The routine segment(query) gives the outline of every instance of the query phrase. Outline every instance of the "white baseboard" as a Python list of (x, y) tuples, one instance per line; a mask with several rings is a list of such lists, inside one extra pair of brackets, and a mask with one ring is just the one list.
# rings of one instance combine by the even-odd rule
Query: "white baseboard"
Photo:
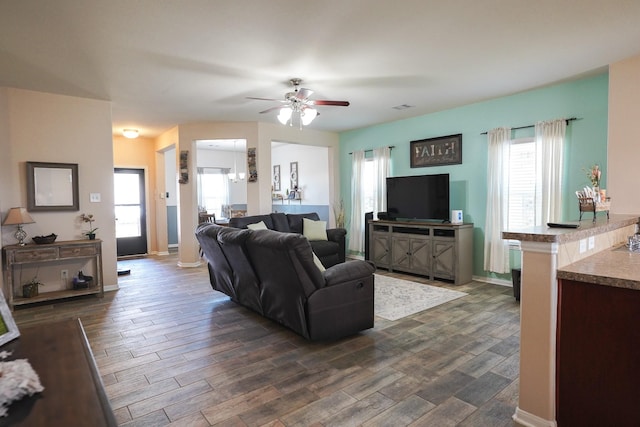
[(116, 284), (114, 285), (108, 285), (104, 286), (104, 292), (113, 291), (119, 290), (119, 286)]
[(516, 424), (527, 427), (557, 427), (557, 423), (556, 420), (547, 420), (537, 416), (529, 413), (517, 407), (515, 413), (512, 418)]
[(475, 281), (487, 283), (492, 284), (509, 287), (513, 287), (511, 281), (507, 280), (481, 276), (474, 276), (471, 278)]
[(187, 268), (193, 268), (200, 267), (202, 264), (202, 262), (188, 263), (178, 262), (178, 264), (176, 264), (180, 267)]

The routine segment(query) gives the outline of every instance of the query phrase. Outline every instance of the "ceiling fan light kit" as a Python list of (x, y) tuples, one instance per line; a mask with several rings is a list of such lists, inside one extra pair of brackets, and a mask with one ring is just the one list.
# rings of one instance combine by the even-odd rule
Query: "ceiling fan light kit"
[(298, 87), (303, 80), (296, 78), (290, 80), (290, 84), (294, 87), (294, 91), (286, 93), (283, 100), (264, 98), (248, 97), (248, 99), (263, 100), (279, 102), (286, 105), (270, 108), (259, 113), (265, 113), (278, 110), (277, 120), (282, 124), (293, 126), (294, 118), (296, 116), (301, 130), (303, 126), (308, 126), (319, 114), (315, 106), (321, 105), (324, 106), (349, 106), (349, 101), (313, 100), (308, 99), (313, 94), (312, 90)]

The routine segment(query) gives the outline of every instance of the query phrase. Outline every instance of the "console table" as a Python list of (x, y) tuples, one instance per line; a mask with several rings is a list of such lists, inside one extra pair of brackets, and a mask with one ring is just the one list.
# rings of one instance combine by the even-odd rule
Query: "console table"
[(0, 426), (118, 426), (107, 397), (83, 329), (79, 319), (69, 319), (63, 321), (43, 323), (35, 326), (20, 328), (21, 337), (1, 347), (2, 350), (11, 351), (12, 355), (6, 360), (12, 360), (26, 358), (40, 378), (45, 391), (26, 397), (9, 405), (8, 416), (0, 419)]
[[(15, 305), (29, 304), (38, 302), (54, 300), (82, 295), (95, 294), (102, 297), (104, 292), (103, 283), (101, 240), (82, 240), (64, 241), (48, 244), (34, 245), (8, 245), (3, 248), (5, 260), (6, 282), (8, 289), (8, 305), (12, 310)], [(93, 261), (93, 273), (95, 277), (90, 287), (83, 289), (69, 289), (47, 292), (42, 292), (37, 296), (30, 298), (22, 298), (22, 283), (14, 283), (15, 268), (24, 265), (35, 265), (59, 263), (70, 261)]]
[(372, 260), (377, 268), (386, 268), (390, 271), (395, 270), (427, 276), (432, 280), (436, 279), (447, 280), (459, 285), (472, 281), (473, 264), (473, 224), (469, 223), (461, 224), (438, 224), (419, 222), (391, 221), (379, 221), (369, 221), (371, 261)]

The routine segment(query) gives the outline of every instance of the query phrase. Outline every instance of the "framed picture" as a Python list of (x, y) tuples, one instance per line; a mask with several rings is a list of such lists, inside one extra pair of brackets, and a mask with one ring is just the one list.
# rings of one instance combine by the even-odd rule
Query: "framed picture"
[(19, 337), (20, 333), (8, 307), (3, 292), (0, 291), (0, 346), (1, 346), (14, 339)]
[(410, 142), (410, 168), (434, 166), (458, 164), (462, 164), (462, 134), (457, 134), (433, 138), (418, 140)]
[(291, 189), (296, 189), (298, 186), (298, 180), (299, 176), (298, 173), (298, 162), (291, 162), (290, 165), (290, 173)]
[(280, 169), (280, 165), (274, 165), (273, 168), (273, 190), (275, 191), (279, 191), (281, 190)]
[(188, 157), (189, 153), (188, 150), (181, 150), (179, 157), (179, 184), (187, 184), (189, 180), (188, 165)]
[(257, 167), (256, 152), (256, 148), (247, 148), (247, 156), (248, 178), (248, 182), (256, 182), (258, 179)]
[(79, 211), (78, 168), (78, 164), (60, 163), (26, 162), (27, 170), (27, 211)]

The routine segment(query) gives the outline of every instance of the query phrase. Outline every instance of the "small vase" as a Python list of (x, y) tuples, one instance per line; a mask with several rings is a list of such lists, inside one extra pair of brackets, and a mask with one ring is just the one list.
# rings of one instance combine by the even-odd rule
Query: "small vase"
[(600, 190), (599, 186), (595, 186), (593, 187), (594, 197), (594, 202), (600, 202)]
[(94, 233), (88, 233), (87, 235), (89, 240), (95, 240), (96, 236), (96, 234)]
[(39, 295), (38, 285), (26, 284), (24, 285), (23, 286), (23, 297), (26, 298), (30, 298), (35, 297)]

